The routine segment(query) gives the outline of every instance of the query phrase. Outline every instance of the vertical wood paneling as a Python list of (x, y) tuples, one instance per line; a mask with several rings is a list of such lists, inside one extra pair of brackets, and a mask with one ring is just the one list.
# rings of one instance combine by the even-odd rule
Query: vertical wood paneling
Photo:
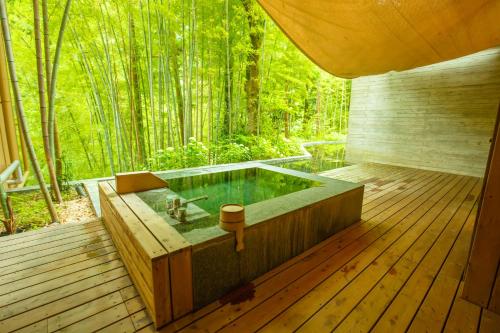
[(500, 98), (500, 47), (451, 61), (402, 72), (360, 78), (353, 80), (346, 158), (350, 163), (375, 162), (479, 176), (483, 177), (497, 108)]
[(500, 213), (500, 136), (499, 132), (500, 116), (500, 105), (496, 125), (494, 139), (491, 148), (481, 200), (481, 204), (476, 224), (474, 238), (471, 249), (465, 277), (465, 282), (463, 292), (464, 298), (483, 307), (487, 307), (500, 315), (500, 279), (499, 275), (500, 257)]

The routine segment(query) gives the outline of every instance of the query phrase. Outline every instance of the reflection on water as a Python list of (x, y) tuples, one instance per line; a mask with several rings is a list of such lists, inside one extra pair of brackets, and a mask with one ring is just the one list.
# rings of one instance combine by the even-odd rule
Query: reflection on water
[[(191, 230), (196, 224), (196, 228), (217, 225), (220, 206), (227, 203), (236, 203), (248, 205), (281, 196), (315, 186), (321, 185), (321, 183), (307, 179), (258, 168), (249, 168), (230, 171), (168, 179), (170, 190), (185, 199), (190, 199), (204, 195), (208, 195), (208, 200), (198, 201), (194, 204), (209, 214), (202, 219), (191, 224), (178, 224), (174, 225), (181, 233)], [(163, 189), (142, 192), (136, 194), (162, 216), (166, 216), (166, 206), (165, 201), (169, 190)]]
[(322, 144), (306, 147), (306, 148), (312, 155), (312, 159), (301, 160), (287, 163), (273, 164), (280, 167), (311, 173), (317, 173), (347, 166), (345, 162), (345, 144)]

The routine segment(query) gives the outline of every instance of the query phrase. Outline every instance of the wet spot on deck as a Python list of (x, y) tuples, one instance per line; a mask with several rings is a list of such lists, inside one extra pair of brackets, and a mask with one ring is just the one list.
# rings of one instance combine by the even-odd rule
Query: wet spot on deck
[(236, 305), (246, 301), (252, 300), (255, 296), (255, 286), (252, 282), (248, 284), (244, 285), (237, 289), (220, 298), (219, 302), (223, 305), (227, 304)]
[(469, 193), (466, 197), (465, 201), (471, 201), (475, 199), (475, 196), (474, 195)]
[(92, 238), (87, 244), (87, 246), (89, 245), (96, 244), (102, 241), (103, 239), (100, 237), (96, 237)]
[(393, 324), (393, 327), (396, 323), (398, 319), (398, 315), (396, 315), (390, 319), (390, 322), (392, 326)]
[(307, 261), (312, 260), (310, 259), (314, 258), (315, 254), (313, 253), (312, 253), (308, 255), (303, 258), (302, 261), (306, 262)]
[(352, 265), (346, 265), (341, 269), (341, 273), (342, 272), (346, 274), (355, 269), (356, 269), (357, 264), (356, 263)]
[(392, 180), (388, 179), (390, 180), (380, 180), (374, 183), (377, 186), (382, 186), (392, 182), (394, 181)]
[(359, 182), (359, 183), (363, 184), (367, 184), (373, 182), (375, 182), (380, 179), (376, 177), (371, 177), (373, 178), (369, 178)]
[(332, 327), (336, 321), (336, 316), (333, 314), (328, 314), (325, 319), (324, 322), (324, 327)]
[(342, 305), (344, 302), (345, 304), (346, 298), (338, 298), (340, 299), (335, 299), (335, 304), (338, 306)]
[(86, 254), (88, 258), (94, 258), (98, 256), (98, 253), (94, 251), (89, 251), (91, 252), (87, 252)]

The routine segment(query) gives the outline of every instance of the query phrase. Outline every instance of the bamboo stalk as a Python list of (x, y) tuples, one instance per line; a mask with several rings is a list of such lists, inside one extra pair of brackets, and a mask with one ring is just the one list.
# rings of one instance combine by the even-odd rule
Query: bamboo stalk
[[(108, 154), (109, 164), (111, 175), (115, 175), (115, 170), (113, 152), (111, 144), (111, 139), (109, 131), (109, 127), (100, 94), (95, 77), (85, 54), (79, 41), (77, 34), (73, 32), (75, 39), (76, 44), (80, 51), (82, 59), (82, 64), (87, 74), (88, 79), (92, 94), (93, 101), (100, 121), (103, 128), (105, 145)], [(102, 160), (104, 161), (107, 159), (103, 158)]]
[(129, 50), (130, 56), (129, 58), (130, 62), (130, 79), (132, 87), (132, 93), (131, 91), (132, 100), (130, 104), (132, 123), (132, 128), (135, 138), (137, 158), (140, 164), (144, 163), (145, 159), (145, 146), (143, 128), (141, 95), (139, 77), (139, 66), (137, 58), (137, 53), (138, 47), (136, 42), (135, 29), (133, 14), (129, 12), (128, 16), (130, 48)]
[(51, 185), (51, 189), (57, 202), (62, 203), (62, 198), (57, 180), (54, 164), (50, 148), (47, 118), (47, 108), (46, 101), (45, 84), (43, 70), (42, 47), (40, 27), (39, 6), (38, 0), (33, 0), (34, 29), (35, 37), (35, 46), (37, 70), (39, 103), (42, 128), (42, 133), (45, 156)]
[(58, 216), (49, 193), (46, 186), (36, 155), (31, 139), (24, 112), (24, 108), (19, 88), (11, 40), (6, 7), (5, 0), (0, 0), (0, 15), (4, 37), (5, 46), (8, 62), (12, 88), (14, 93), (17, 113), (19, 122), (21, 126), (23, 135), (26, 142), (31, 163), (47, 206), (52, 222), (58, 222)]
[(57, 41), (53, 64), (51, 78), (50, 77), (49, 102), (48, 119), (50, 148), (54, 158), (55, 151), (54, 146), (54, 134), (55, 112), (54, 108), (55, 98), (55, 89), (57, 78), (59, 63), (60, 56), (62, 47), (62, 43), (65, 30), (69, 16), (70, 7), (71, 7), (72, 0), (67, 0), (65, 7)]

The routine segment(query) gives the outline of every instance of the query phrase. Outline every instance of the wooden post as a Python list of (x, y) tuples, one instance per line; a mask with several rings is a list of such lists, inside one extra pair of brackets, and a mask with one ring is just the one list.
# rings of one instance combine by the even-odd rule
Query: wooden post
[(468, 264), (466, 271), (465, 282), (462, 296), (466, 299), (479, 305), (484, 308), (488, 308), (496, 313), (500, 313), (500, 279), (499, 275), (500, 253), (500, 137), (499, 132), (500, 110), (500, 105), (498, 114), (487, 167), (485, 175), (485, 180), (476, 223), (474, 237), (470, 253)]
[(14, 122), (12, 110), (12, 104), (10, 96), (10, 92), (8, 82), (8, 78), (6, 58), (3, 33), (0, 30), (0, 97), (4, 124), (8, 150), (11, 162), (15, 160), (19, 160), (19, 156)]

